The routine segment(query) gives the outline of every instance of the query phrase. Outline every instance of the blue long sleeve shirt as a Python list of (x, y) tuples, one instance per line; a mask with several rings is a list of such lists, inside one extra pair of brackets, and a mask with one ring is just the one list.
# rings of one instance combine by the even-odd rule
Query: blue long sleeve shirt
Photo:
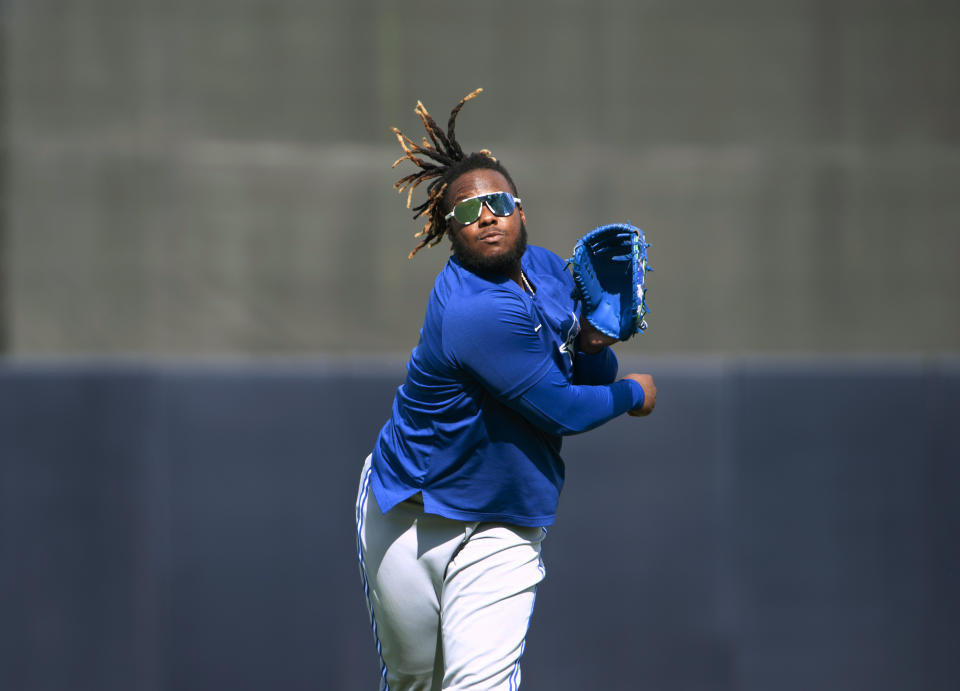
[(573, 281), (562, 259), (545, 249), (531, 246), (522, 257), (522, 268), (537, 291), (532, 297), (508, 277), (473, 274), (452, 257), (438, 276), (429, 301), (420, 339), (408, 364), (406, 381), (397, 391), (391, 416), (381, 431), (373, 452), (372, 488), (383, 512), (419, 492), (422, 496), (425, 511), (460, 520), (505, 522), (525, 526), (552, 525), (563, 481), (562, 436), (589, 430), (643, 403), (643, 388), (631, 380), (615, 381), (618, 361), (608, 348), (593, 356), (575, 351), (579, 307), (573, 299)]

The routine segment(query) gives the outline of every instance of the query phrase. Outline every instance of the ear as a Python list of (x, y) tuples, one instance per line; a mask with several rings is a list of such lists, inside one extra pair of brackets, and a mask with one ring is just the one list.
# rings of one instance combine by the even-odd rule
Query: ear
[(525, 225), (525, 216), (524, 211), (522, 205), (520, 205), (519, 208), (519, 212), (521, 220)]

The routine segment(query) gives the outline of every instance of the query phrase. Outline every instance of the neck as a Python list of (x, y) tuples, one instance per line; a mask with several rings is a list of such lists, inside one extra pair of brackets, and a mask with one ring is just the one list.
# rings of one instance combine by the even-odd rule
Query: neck
[(523, 285), (521, 275), (521, 266), (519, 262), (509, 268), (503, 273), (508, 277), (522, 287)]

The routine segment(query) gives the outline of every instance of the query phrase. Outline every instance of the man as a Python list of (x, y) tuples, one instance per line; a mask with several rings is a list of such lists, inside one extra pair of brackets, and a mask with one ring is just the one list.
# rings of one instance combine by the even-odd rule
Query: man
[(524, 208), (508, 171), (486, 151), (465, 155), (455, 138), (454, 124), (459, 109), (480, 90), (457, 103), (445, 134), (418, 102), (417, 110), (431, 139), (418, 146), (395, 129), (406, 156), (421, 169), (396, 183), (402, 192), (430, 179), (427, 201), (415, 209), (429, 218), (416, 251), (449, 235), (454, 254), (436, 279), (418, 344), (411, 354), (406, 381), (397, 391), (392, 412), (363, 468), (357, 502), (358, 559), (381, 663), (381, 688), (397, 691), (443, 689), (517, 689), (520, 681), (520, 662), (537, 586), (545, 574), (539, 547), (554, 517), (565, 470), (559, 454), (562, 435), (586, 431), (625, 412), (640, 417), (653, 411), (657, 393), (651, 376), (631, 373), (616, 382), (617, 360), (608, 346), (615, 342), (580, 317), (572, 279), (562, 259), (541, 247), (527, 246)]

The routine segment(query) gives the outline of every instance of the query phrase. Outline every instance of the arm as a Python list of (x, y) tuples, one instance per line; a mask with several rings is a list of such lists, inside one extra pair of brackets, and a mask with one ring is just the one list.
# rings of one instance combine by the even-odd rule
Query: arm
[[(451, 360), (473, 377), (496, 398), (526, 417), (532, 423), (551, 434), (571, 434), (591, 429), (629, 410), (639, 410), (649, 403), (646, 388), (640, 381), (623, 381), (596, 386), (571, 384), (544, 346), (535, 329), (536, 325), (523, 302), (508, 293), (448, 306), (443, 329), (444, 348)], [(598, 353), (604, 374), (610, 375), (608, 356)]]
[(615, 380), (618, 369), (618, 360), (609, 346), (616, 342), (616, 339), (607, 336), (596, 329), (585, 316), (581, 315), (579, 322), (581, 330), (577, 336), (577, 351), (574, 363), (574, 382), (578, 384), (608, 384)]
[(642, 409), (645, 403), (645, 390), (636, 380), (628, 378), (607, 385), (582, 385), (570, 384), (559, 369), (553, 368), (518, 398), (503, 401), (539, 428), (548, 433), (558, 435), (570, 435), (590, 430), (625, 412)]
[(616, 380), (618, 369), (618, 361), (612, 349), (605, 347), (598, 352), (592, 354), (579, 350), (576, 353), (573, 366), (575, 384), (609, 384)]
[[(608, 348), (617, 340), (602, 333), (593, 326), (582, 314), (580, 319), (581, 331), (578, 335), (579, 349), (585, 352), (578, 351), (577, 357), (591, 358), (595, 356), (609, 358), (604, 364), (594, 360), (584, 360), (584, 370), (578, 375), (575, 368), (575, 383), (592, 383), (596, 384), (612, 382), (616, 377), (618, 365), (615, 355)], [(657, 390), (651, 375), (632, 373), (625, 375), (624, 379), (630, 379), (641, 386), (644, 394), (640, 406), (627, 411), (630, 416), (641, 417), (651, 414), (656, 404)], [(593, 381), (578, 381), (578, 376), (593, 379)], [(610, 351), (607, 356), (605, 351)]]

